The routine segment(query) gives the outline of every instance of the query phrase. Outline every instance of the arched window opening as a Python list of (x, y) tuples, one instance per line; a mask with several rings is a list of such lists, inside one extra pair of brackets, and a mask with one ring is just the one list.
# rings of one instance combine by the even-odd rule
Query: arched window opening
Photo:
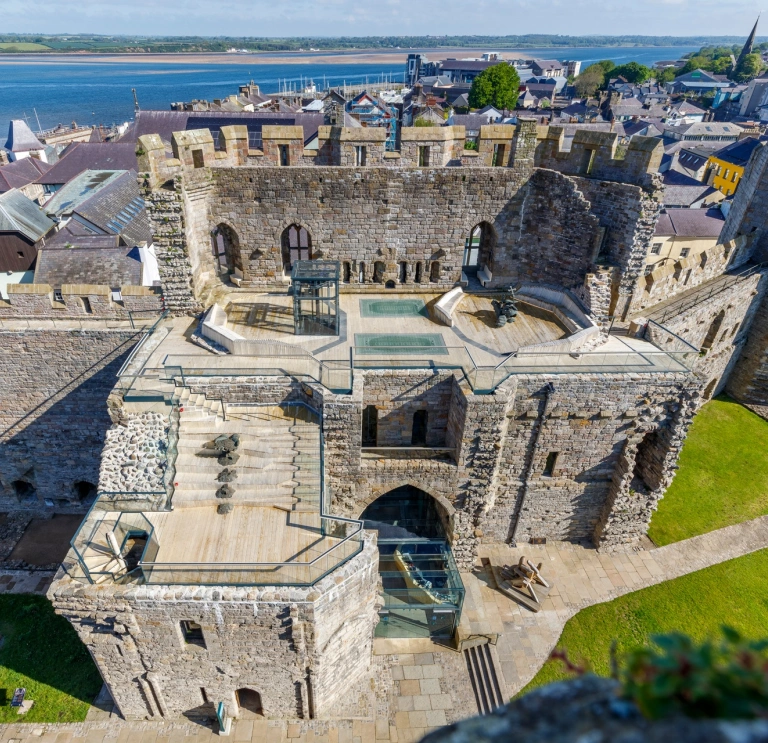
[(362, 284), (366, 283), (366, 273), (365, 275), (366, 266), (364, 262), (360, 262), (359, 264), (358, 283)]
[(242, 273), (243, 267), (239, 239), (235, 231), (229, 226), (225, 224), (220, 224), (212, 231), (212, 244), (213, 254), (216, 261), (219, 273), (231, 274), (237, 270)]
[(241, 688), (236, 691), (236, 697), (239, 710), (238, 719), (246, 719), (254, 717), (262, 717), (264, 713), (260, 694), (254, 690), (246, 688)]
[(428, 411), (424, 410), (419, 410), (414, 413), (413, 417), (411, 443), (412, 446), (427, 446), (428, 415)]
[(362, 447), (375, 447), (377, 444), (378, 410), (375, 405), (368, 405), (363, 409), (362, 424)]
[(292, 269), (294, 262), (301, 260), (308, 260), (312, 259), (312, 241), (311, 236), (305, 228), (296, 224), (292, 224), (283, 231), (281, 239), (281, 245), (283, 269), (286, 274), (289, 274)]
[(12, 487), (17, 497), (20, 502), (32, 502), (37, 501), (36, 488), (30, 483), (24, 480), (17, 480), (12, 482)]
[(493, 269), (493, 249), (495, 245), (495, 233), (493, 228), (488, 222), (481, 222), (472, 228), (465, 242), (462, 269), (466, 273), (473, 274), (484, 266)]
[(382, 283), (385, 271), (385, 266), (384, 262), (380, 261), (376, 261), (374, 264), (374, 268), (373, 283)]
[(422, 284), (422, 262), (418, 261), (415, 266), (414, 282), (418, 284)]
[(388, 289), (395, 289), (396, 287), (396, 283), (392, 280), (387, 280), (385, 283), (385, 288)]
[(94, 499), (97, 491), (96, 485), (88, 481), (76, 481), (73, 485), (73, 494), (77, 500), (84, 502)]
[(440, 279), (440, 265), (438, 261), (433, 261), (430, 267), (430, 283), (438, 283)]
[(342, 279), (343, 283), (351, 283), (351, 264), (348, 260), (343, 263), (343, 270)]
[(725, 317), (725, 311), (721, 310), (715, 317), (713, 320), (701, 346), (702, 350), (707, 350), (711, 348), (719, 332)]
[(407, 261), (401, 261), (399, 265), (399, 281), (402, 285), (407, 283)]

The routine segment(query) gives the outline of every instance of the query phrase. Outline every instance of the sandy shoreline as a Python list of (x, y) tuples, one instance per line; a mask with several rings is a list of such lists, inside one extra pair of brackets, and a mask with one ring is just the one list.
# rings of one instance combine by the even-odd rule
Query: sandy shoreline
[[(426, 54), (432, 62), (452, 58), (479, 57), (489, 49), (453, 48), (438, 49), (426, 49), (372, 50), (356, 52), (323, 52), (311, 53), (301, 52), (238, 54), (216, 53), (142, 54), (26, 54), (0, 55), (0, 64), (80, 64), (141, 63), (164, 64), (232, 64), (242, 65), (285, 64), (404, 64), (408, 53), (416, 51)], [(494, 50), (506, 54), (527, 55), (533, 50), (500, 48)], [(559, 49), (552, 46), (553, 53)]]

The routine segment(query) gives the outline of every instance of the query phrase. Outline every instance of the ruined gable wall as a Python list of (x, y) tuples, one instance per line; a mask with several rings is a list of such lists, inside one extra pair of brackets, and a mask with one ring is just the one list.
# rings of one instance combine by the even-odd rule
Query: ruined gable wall
[(100, 457), (106, 431), (111, 423), (107, 408), (107, 398), (116, 383), (116, 373), (141, 334), (131, 330), (25, 330), (0, 330), (0, 481), (3, 502), (18, 507), (19, 503), (11, 484), (15, 480), (24, 480), (36, 488), (35, 504), (41, 504), (44, 498), (57, 502), (70, 499), (77, 503), (72, 485), (77, 481), (98, 482)]

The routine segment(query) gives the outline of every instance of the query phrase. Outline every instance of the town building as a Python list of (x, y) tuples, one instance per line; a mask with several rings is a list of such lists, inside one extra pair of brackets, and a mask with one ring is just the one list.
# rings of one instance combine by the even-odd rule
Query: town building
[(647, 273), (681, 259), (695, 258), (718, 245), (718, 239), (724, 225), (724, 218), (719, 208), (666, 208), (660, 214), (648, 252), (645, 270)]
[(707, 165), (710, 183), (726, 196), (732, 196), (736, 191), (740, 181), (743, 178), (746, 166), (753, 152), (760, 145), (760, 139), (756, 137), (746, 137), (710, 155)]

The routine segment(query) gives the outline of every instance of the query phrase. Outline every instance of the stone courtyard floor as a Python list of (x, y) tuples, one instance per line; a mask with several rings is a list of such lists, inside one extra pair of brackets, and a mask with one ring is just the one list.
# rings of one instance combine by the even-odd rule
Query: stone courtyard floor
[[(462, 575), (467, 590), (463, 620), (473, 634), (499, 634), (494, 651), (506, 699), (521, 690), (541, 667), (556, 644), (566, 621), (580, 609), (768, 547), (768, 515), (663, 547), (605, 554), (578, 544), (558, 543), (514, 549), (504, 546), (481, 549), (476, 571)], [(234, 723), (230, 737), (233, 743), (380, 743), (408, 743), (418, 740), (431, 729), (478, 713), (463, 654), (431, 644), (428, 640), (377, 640), (372, 678), (346, 699), (336, 719), (304, 721), (241, 720)], [(109, 711), (109, 706), (93, 707), (86, 722), (73, 724), (12, 724), (0, 726), (0, 743), (206, 743), (217, 734), (213, 725), (202, 725), (188, 720), (125, 722)], [(539, 613), (531, 613), (495, 590), (490, 570), (483, 560), (509, 565), (523, 554), (536, 563), (543, 562), (543, 574), (555, 584)], [(34, 579), (15, 581), (11, 591), (22, 584), (35, 591)], [(0, 593), (10, 584), (0, 575)]]

